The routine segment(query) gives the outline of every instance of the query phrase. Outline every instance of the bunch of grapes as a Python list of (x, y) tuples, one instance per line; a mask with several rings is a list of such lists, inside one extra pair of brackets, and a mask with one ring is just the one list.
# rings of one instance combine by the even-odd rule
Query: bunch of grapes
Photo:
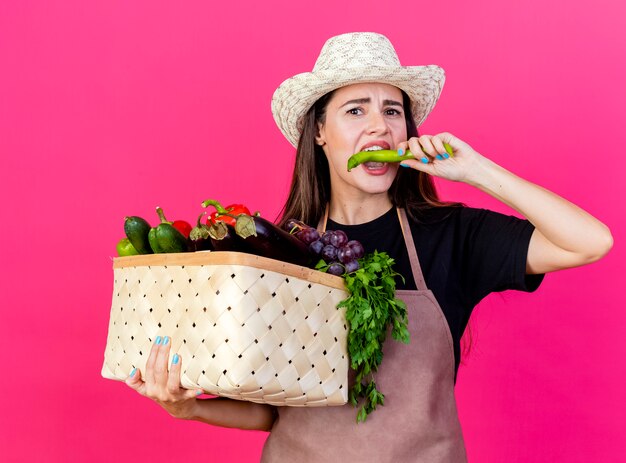
[(315, 255), (320, 257), (328, 265), (327, 272), (338, 276), (356, 271), (359, 267), (358, 259), (364, 256), (365, 252), (361, 243), (355, 240), (349, 241), (347, 236), (344, 231), (339, 230), (335, 231), (329, 230), (320, 235), (316, 229), (294, 219), (291, 219), (286, 222), (285, 229), (289, 232), (295, 234), (296, 237), (309, 246), (309, 250)]

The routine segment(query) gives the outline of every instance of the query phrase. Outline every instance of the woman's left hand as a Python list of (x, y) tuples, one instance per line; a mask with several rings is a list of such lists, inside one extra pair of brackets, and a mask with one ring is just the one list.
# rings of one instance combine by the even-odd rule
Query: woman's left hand
[[(408, 141), (398, 144), (397, 149), (405, 150), (409, 149), (417, 159), (403, 161), (403, 164), (431, 175), (453, 181), (469, 183), (473, 172), (478, 171), (478, 166), (483, 157), (466, 143), (448, 132), (444, 132), (436, 135), (423, 135), (419, 137), (412, 137)], [(444, 142), (452, 146), (453, 156), (449, 156), (444, 147)], [(423, 147), (427, 154), (420, 148)]]

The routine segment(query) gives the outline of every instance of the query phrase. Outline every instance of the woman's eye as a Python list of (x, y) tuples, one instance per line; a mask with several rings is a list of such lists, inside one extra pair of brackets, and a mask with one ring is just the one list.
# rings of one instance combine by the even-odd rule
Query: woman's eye
[[(393, 116), (402, 115), (402, 112), (394, 108), (391, 108), (384, 111), (386, 115)], [(363, 112), (362, 108), (358, 107), (356, 108), (352, 108), (347, 110), (347, 113), (353, 115), (358, 115), (363, 113)]]

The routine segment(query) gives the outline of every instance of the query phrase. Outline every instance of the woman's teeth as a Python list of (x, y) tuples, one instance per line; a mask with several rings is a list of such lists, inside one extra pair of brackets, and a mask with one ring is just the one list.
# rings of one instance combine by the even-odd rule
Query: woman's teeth
[[(363, 164), (366, 169), (371, 170), (373, 171), (383, 169), (387, 163), (372, 161), (370, 161)], [(385, 148), (383, 147), (378, 145), (374, 145), (361, 150), (364, 151), (377, 151), (382, 150)]]
[(372, 151), (383, 150), (383, 147), (376, 145), (363, 149), (363, 151)]

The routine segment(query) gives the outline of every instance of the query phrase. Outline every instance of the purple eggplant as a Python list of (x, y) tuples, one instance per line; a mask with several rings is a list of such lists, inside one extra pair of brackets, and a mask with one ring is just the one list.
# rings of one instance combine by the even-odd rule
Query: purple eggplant
[(235, 228), (237, 234), (245, 243), (248, 252), (258, 255), (294, 264), (309, 267), (313, 264), (315, 257), (309, 250), (308, 246), (297, 238), (279, 227), (273, 223), (259, 216), (251, 216), (244, 214), (237, 216), (237, 222)]

